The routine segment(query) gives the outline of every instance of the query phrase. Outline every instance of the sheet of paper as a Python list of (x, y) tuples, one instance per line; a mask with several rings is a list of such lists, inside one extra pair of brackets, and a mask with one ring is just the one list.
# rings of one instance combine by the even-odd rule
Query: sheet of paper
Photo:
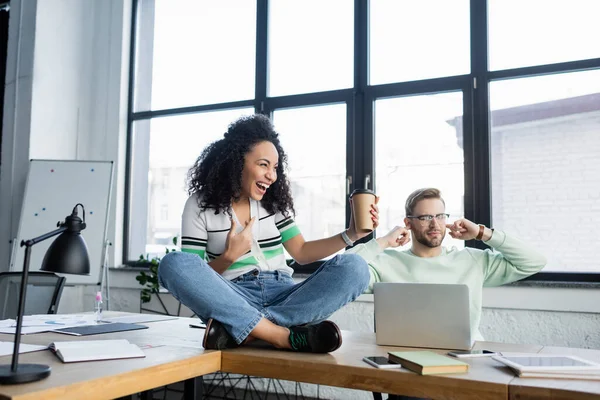
[[(24, 316), (21, 334), (30, 334), (44, 332), (63, 328), (90, 325), (95, 325), (96, 323), (94, 314), (67, 315), (55, 314), (50, 314), (48, 315), (40, 315)], [(16, 321), (11, 319), (0, 321), (0, 333), (15, 334), (16, 328)]]
[(13, 319), (6, 319), (4, 320), (0, 320), (0, 328), (9, 327), (15, 326), (14, 325), (16, 321)]
[(24, 316), (23, 321), (23, 327), (29, 327), (42, 325), (47, 326), (52, 326), (56, 325), (61, 327), (65, 327), (65, 325), (69, 325), (73, 326), (95, 324), (95, 314), (48, 314), (46, 315), (38, 315)]
[[(46, 350), (47, 346), (25, 344), (21, 343), (19, 346), (19, 354), (24, 353), (37, 351)], [(12, 355), (14, 346), (13, 342), (0, 341), (0, 356)]]

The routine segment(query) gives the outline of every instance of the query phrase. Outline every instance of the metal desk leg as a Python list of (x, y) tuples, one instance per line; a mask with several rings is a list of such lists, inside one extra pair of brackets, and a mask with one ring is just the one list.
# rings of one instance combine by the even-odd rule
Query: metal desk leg
[(203, 397), (203, 376), (198, 377), (189, 379), (184, 381), (184, 400), (201, 400)]
[(153, 390), (149, 390), (140, 393), (140, 400), (152, 400), (153, 398)]

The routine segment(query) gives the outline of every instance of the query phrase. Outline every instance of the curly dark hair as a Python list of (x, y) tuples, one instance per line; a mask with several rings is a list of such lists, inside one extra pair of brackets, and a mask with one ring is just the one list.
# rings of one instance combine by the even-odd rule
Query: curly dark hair
[(211, 208), (215, 210), (215, 214), (221, 212), (231, 214), (231, 202), (240, 199), (242, 174), (245, 156), (256, 145), (265, 141), (271, 142), (278, 152), (279, 160), (277, 170), (277, 180), (269, 187), (260, 204), (270, 213), (280, 212), (287, 216), (289, 212), (295, 213), (289, 181), (285, 173), (287, 166), (287, 157), (280, 143), (278, 134), (275, 130), (270, 119), (261, 113), (253, 115), (241, 117), (229, 125), (223, 139), (213, 142), (204, 149), (188, 172), (188, 194), (201, 193), (198, 206), (202, 209)]

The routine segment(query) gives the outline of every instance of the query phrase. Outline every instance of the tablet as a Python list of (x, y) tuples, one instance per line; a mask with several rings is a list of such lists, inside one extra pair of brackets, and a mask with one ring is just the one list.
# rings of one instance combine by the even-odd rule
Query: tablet
[(566, 371), (589, 370), (600, 370), (600, 364), (571, 355), (535, 354), (537, 355), (492, 356), (492, 358), (516, 370), (524, 372), (545, 371)]

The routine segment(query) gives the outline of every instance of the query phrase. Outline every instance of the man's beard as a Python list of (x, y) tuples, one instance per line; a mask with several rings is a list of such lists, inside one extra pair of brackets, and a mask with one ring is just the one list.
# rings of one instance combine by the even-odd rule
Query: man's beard
[(413, 232), (414, 235), (415, 233), (415, 240), (427, 247), (431, 248), (435, 248), (441, 246), (441, 244), (445, 236), (445, 231), (441, 231), (441, 236), (438, 238), (434, 238), (430, 239), (427, 235), (427, 233)]

